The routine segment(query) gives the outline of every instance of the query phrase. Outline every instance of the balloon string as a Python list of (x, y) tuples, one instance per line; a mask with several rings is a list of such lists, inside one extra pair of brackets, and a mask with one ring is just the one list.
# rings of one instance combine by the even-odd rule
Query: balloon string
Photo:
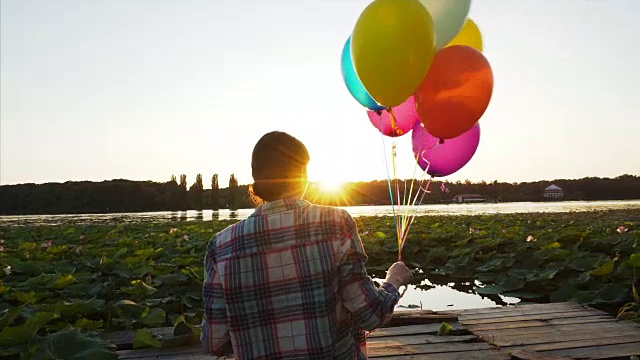
[[(395, 182), (396, 198), (396, 203), (398, 207), (399, 218), (396, 220), (396, 213), (394, 210), (394, 222), (396, 226), (396, 234), (398, 243), (399, 259), (401, 259), (401, 241), (403, 229), (403, 223), (402, 210), (403, 202), (400, 197), (400, 193), (399, 180), (397, 176), (397, 148), (395, 138), (393, 138), (392, 145), (392, 154), (391, 154), (393, 174), (393, 178)], [(395, 135), (400, 131), (396, 125), (396, 121), (395, 116), (391, 107), (386, 109), (390, 116), (390, 123), (392, 130), (392, 135)], [(393, 195), (390, 196), (393, 198)], [(393, 205), (393, 199), (392, 202)]]
[[(385, 167), (387, 174), (387, 180), (390, 199), (393, 217), (394, 223), (396, 230), (397, 235), (398, 233), (398, 225), (395, 208), (393, 196), (393, 192), (391, 182), (391, 178), (389, 172), (389, 166), (386, 154), (386, 147), (384, 139), (385, 135), (381, 131), (382, 149), (382, 155), (385, 163)], [(380, 121), (380, 129), (383, 129), (382, 113), (378, 112), (379, 117)], [(401, 261), (400, 237), (398, 237), (398, 248), (399, 254), (398, 256)], [(393, 171), (395, 176), (396, 171), (395, 168), (395, 160), (393, 163), (394, 168)], [(393, 151), (392, 154), (393, 157)]]
[[(411, 206), (415, 206), (418, 195), (419, 197), (421, 186), (416, 192), (414, 197), (413, 194), (416, 177), (417, 169), (419, 168), (418, 161), (414, 162), (414, 167), (413, 174), (411, 178), (411, 182), (408, 194), (409, 199), (413, 198), (413, 200), (405, 203)], [(407, 206), (405, 213), (405, 222), (403, 228), (406, 228), (406, 233), (408, 233), (408, 227), (407, 222), (409, 218), (409, 206)], [(406, 195), (406, 184), (405, 182), (405, 197)], [(403, 233), (403, 238), (406, 237)], [(425, 179), (423, 178), (421, 181)]]
[[(425, 187), (420, 186), (419, 190), (418, 190), (414, 199), (413, 204), (417, 201), (417, 198), (420, 193), (422, 194), (420, 197), (419, 203), (423, 203), (422, 202), (427, 193), (431, 192), (428, 190), (434, 176), (430, 176)], [(432, 146), (420, 152), (420, 156), (422, 160), (427, 164), (424, 170), (424, 174), (429, 174), (430, 162), (426, 157), (425, 154), (428, 150), (432, 150), (438, 147), (443, 141), (438, 141)], [(408, 223), (406, 232), (403, 234), (403, 238), (401, 243), (401, 247), (403, 248), (409, 233), (410, 228), (416, 216), (414, 213), (410, 218)], [(424, 178), (420, 181), (423, 182)], [(416, 160), (416, 165), (418, 162)], [(422, 141), (419, 142), (422, 143)]]
[[(402, 260), (402, 253), (401, 240), (406, 229), (407, 221), (406, 222), (408, 209), (407, 206), (407, 186), (406, 181), (403, 181), (404, 190), (402, 200), (400, 196), (400, 180), (397, 176), (397, 166), (395, 162), (397, 155), (395, 144), (395, 138), (394, 140), (394, 145), (392, 157), (393, 161), (394, 177), (396, 185), (396, 202), (398, 205), (398, 215), (394, 214), (394, 223), (396, 224), (396, 228), (398, 243), (398, 259)], [(392, 133), (391, 136), (398, 136), (403, 135), (403, 131), (397, 125), (397, 119), (393, 111), (393, 108), (390, 107), (386, 109), (390, 116), (390, 124)]]
[[(410, 228), (412, 223), (415, 218), (416, 214), (410, 215), (407, 208), (404, 230), (402, 236), (402, 240), (400, 246), (401, 250), (403, 248), (409, 233)], [(411, 201), (411, 206), (414, 206), (420, 197), (419, 203), (421, 203), (425, 195), (429, 192), (428, 188), (430, 184), (431, 180), (430, 178), (426, 186), (423, 190), (422, 186), (422, 182), (424, 182), (424, 176), (420, 181), (420, 185), (419, 185), (412, 202)], [(425, 170), (424, 174), (427, 174), (430, 163), (427, 160), (427, 166)], [(415, 180), (415, 170), (414, 175), (412, 181)], [(413, 194), (413, 190), (411, 190), (411, 194)], [(417, 161), (415, 165), (417, 167)], [(419, 195), (422, 194), (422, 196)]]
[[(413, 194), (416, 178), (416, 174), (419, 167), (418, 162), (418, 158), (414, 163), (414, 169), (413, 174), (411, 178), (411, 183), (410, 188), (408, 194), (409, 201), (405, 201), (405, 204), (407, 204), (405, 211), (403, 215), (403, 221), (402, 228), (401, 239), (399, 246), (400, 251), (402, 250), (410, 229), (412, 221), (415, 216), (411, 217), (409, 213), (411, 207), (415, 206), (422, 189), (422, 183), (424, 180), (424, 174), (428, 173), (428, 168), (430, 163), (424, 158), (424, 150), (421, 154), (423, 160), (427, 163), (427, 167), (423, 173), (423, 177), (420, 181), (419, 187), (414, 196)], [(405, 199), (407, 195), (406, 188), (406, 182), (405, 185)], [(420, 204), (424, 196), (424, 195), (420, 198)], [(418, 142), (422, 144), (422, 141)], [(409, 200), (412, 198), (414, 200)]]
[[(402, 225), (401, 204), (400, 196), (399, 181), (397, 177), (397, 164), (396, 160), (397, 152), (395, 137), (392, 143), (392, 152), (391, 156), (392, 161), (393, 177), (395, 182), (396, 198), (396, 202), (398, 206), (399, 219), (397, 219), (396, 224), (396, 229), (398, 244), (399, 253), (399, 257), (401, 257), (401, 246), (400, 248), (401, 243)], [(395, 212), (394, 215), (395, 218)]]
[(396, 122), (396, 118), (392, 108), (390, 107), (385, 110), (390, 114), (390, 122), (392, 134), (398, 136), (403, 134), (403, 131), (397, 126)]
[[(408, 222), (407, 228), (402, 240), (401, 244), (401, 248), (403, 248), (406, 241), (412, 224), (416, 217), (416, 216), (415, 212), (410, 218)], [(420, 189), (416, 192), (416, 198), (419, 193), (420, 195), (420, 190), (422, 190), (422, 195), (420, 198), (420, 204), (424, 198), (426, 194), (430, 192), (428, 189), (430, 185), (433, 178), (432, 176), (430, 179), (428, 179), (427, 183), (424, 189), (420, 185)]]

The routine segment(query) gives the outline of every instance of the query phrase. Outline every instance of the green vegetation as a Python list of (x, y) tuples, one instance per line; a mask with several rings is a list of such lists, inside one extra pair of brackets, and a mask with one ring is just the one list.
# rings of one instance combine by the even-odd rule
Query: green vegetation
[[(504, 304), (499, 295), (511, 296), (532, 302), (549, 302), (572, 301), (594, 305), (615, 314), (619, 306), (635, 300), (632, 291), (636, 273), (640, 274), (640, 209), (565, 213), (504, 214), (473, 216), (418, 217), (413, 224), (403, 252), (404, 261), (422, 272), (413, 280), (418, 283), (425, 278), (439, 285), (452, 284), (459, 291), (476, 293), (490, 298), (498, 304)], [(371, 260), (371, 272), (382, 271), (397, 258), (397, 245), (394, 240), (393, 219), (361, 218), (361, 229), (366, 229), (362, 237)], [(425, 289), (429, 285), (417, 285)]]
[[(210, 236), (235, 221), (182, 222), (181, 223), (26, 227), (0, 227), (0, 357), (22, 353), (25, 358), (51, 359), (89, 356), (96, 359), (113, 359), (114, 346), (100, 339), (99, 333), (127, 329), (136, 331), (135, 346), (161, 346), (147, 328), (170, 326), (187, 341), (195, 341), (202, 315), (201, 286), (203, 275), (203, 255)], [(640, 271), (640, 209), (556, 214), (516, 214), (473, 216), (428, 216), (416, 218), (403, 252), (405, 262), (418, 269), (414, 282), (418, 287), (427, 288), (423, 280), (486, 296), (500, 303), (500, 295), (516, 296), (530, 302), (573, 301), (590, 304), (630, 319), (638, 317), (638, 298), (633, 286), (636, 272)], [(369, 257), (368, 268), (372, 275), (382, 276), (389, 265), (398, 258), (393, 219), (388, 217), (364, 217), (356, 219)]]

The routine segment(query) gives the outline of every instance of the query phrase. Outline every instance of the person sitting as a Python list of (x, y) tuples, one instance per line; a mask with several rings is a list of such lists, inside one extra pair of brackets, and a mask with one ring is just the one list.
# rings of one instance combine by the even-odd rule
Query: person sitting
[(367, 257), (354, 220), (346, 210), (312, 204), (302, 199), (307, 187), (307, 167), (310, 157), (304, 144), (287, 133), (275, 131), (262, 136), (253, 149), (251, 166), (254, 182), (250, 188), (251, 195), (259, 205), (253, 214), (214, 235), (208, 245), (205, 258), (205, 277), (203, 285), (204, 314), (200, 341), (206, 351), (221, 356), (232, 352), (237, 359), (366, 359), (366, 333), (383, 325), (392, 315), (400, 296), (397, 288), (408, 283), (412, 273), (403, 262), (397, 262), (388, 269), (385, 281), (378, 287), (367, 274), (365, 267)]

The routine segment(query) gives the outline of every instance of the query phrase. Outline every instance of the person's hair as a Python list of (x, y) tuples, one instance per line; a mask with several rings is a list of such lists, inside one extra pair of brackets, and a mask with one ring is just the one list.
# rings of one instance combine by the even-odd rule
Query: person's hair
[(253, 150), (251, 163), (254, 182), (249, 188), (250, 195), (256, 204), (273, 201), (286, 197), (300, 194), (306, 184), (306, 167), (310, 158), (307, 149), (303, 143), (294, 137), (286, 133), (278, 131), (274, 131), (266, 134), (257, 142)]

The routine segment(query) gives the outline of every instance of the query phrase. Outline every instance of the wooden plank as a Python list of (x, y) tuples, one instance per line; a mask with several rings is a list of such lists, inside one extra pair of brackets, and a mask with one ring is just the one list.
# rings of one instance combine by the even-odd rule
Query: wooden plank
[(604, 322), (606, 323), (586, 324), (570, 324), (550, 326), (517, 328), (513, 329), (496, 329), (480, 331), (474, 331), (474, 334), (481, 336), (512, 337), (516, 337), (525, 335), (530, 336), (536, 336), (551, 333), (559, 335), (566, 333), (593, 333), (598, 334), (606, 332), (632, 331), (636, 333), (640, 333), (640, 324), (631, 325), (614, 322)]
[(554, 355), (571, 357), (577, 359), (607, 359), (622, 358), (627, 359), (633, 355), (640, 356), (640, 343), (630, 343), (626, 344), (619, 344), (602, 346), (586, 347), (571, 349), (567, 349), (545, 352)]
[[(119, 350), (124, 349), (131, 349), (132, 343), (135, 336), (135, 331), (127, 330), (122, 330), (124, 331), (119, 331), (101, 334), (100, 337), (105, 340), (109, 341), (116, 345)], [(149, 328), (148, 330), (154, 335), (159, 336), (163, 338), (173, 337), (173, 327), (164, 327), (160, 328)]]
[(517, 350), (518, 349), (542, 352), (547, 351), (554, 351), (554, 355), (556, 350), (566, 350), (576, 348), (595, 348), (606, 345), (627, 344), (636, 344), (638, 352), (640, 353), (640, 336), (630, 336), (618, 336), (604, 337), (596, 339), (561, 341), (539, 344), (523, 345), (510, 347), (509, 349)]
[(435, 323), (440, 323), (444, 321), (457, 321), (457, 315), (444, 312), (441, 313), (428, 310), (406, 310), (402, 311), (395, 311), (391, 319), (384, 327), (390, 327), (404, 325)]
[(504, 306), (499, 306), (482, 308), (472, 309), (467, 309), (455, 311), (449, 311), (450, 314), (463, 315), (469, 315), (491, 313), (515, 311), (519, 311), (522, 309), (539, 309), (543, 310), (552, 309), (565, 309), (569, 310), (589, 308), (586, 306), (575, 303), (569, 302), (561, 302), (559, 303), (529, 304), (522, 305)]
[(488, 350), (492, 348), (486, 343), (449, 343), (427, 344), (422, 344), (408, 345), (399, 341), (391, 344), (367, 344), (367, 351), (370, 356), (379, 356), (419, 354), (430, 354), (458, 352), (481, 350)]
[[(412, 355), (413, 354), (385, 356), (381, 357), (385, 360), (453, 360), (457, 359), (472, 360), (509, 360), (512, 358), (507, 354), (495, 349), (488, 350), (476, 350), (460, 352), (441, 353), (431, 354), (420, 354)], [(371, 356), (370, 354), (369, 358), (380, 358), (379, 356)]]
[(551, 308), (553, 309), (536, 309), (524, 308), (517, 311), (499, 312), (467, 315), (463, 314), (459, 315), (459, 320), (463, 321), (501, 317), (508, 317), (528, 315), (542, 314), (571, 313), (583, 313), (590, 316), (607, 315), (606, 313), (599, 310), (591, 309), (583, 309), (579, 308), (563, 309)]
[(582, 311), (571, 311), (567, 312), (548, 314), (537, 314), (517, 316), (509, 316), (485, 319), (464, 320), (460, 317), (460, 323), (464, 326), (475, 324), (481, 324), (498, 323), (535, 320), (548, 320), (564, 318), (589, 317), (594, 316)]
[(212, 355), (206, 354), (189, 354), (185, 355), (184, 354), (180, 355), (159, 355), (156, 360), (211, 360), (216, 358), (217, 357), (212, 357)]
[(368, 341), (367, 345), (375, 347), (393, 345), (406, 345), (429, 344), (442, 343), (465, 342), (471, 342), (479, 339), (476, 335), (446, 336), (424, 335), (403, 335), (405, 336), (386, 337), (375, 339), (375, 341)]
[(130, 350), (123, 350), (117, 352), (119, 359), (141, 359), (147, 357), (152, 357), (172, 355), (190, 354), (199, 355), (206, 354), (200, 344), (186, 347), (166, 348), (155, 349), (155, 348), (136, 349)]
[[(545, 344), (549, 343), (556, 344), (564, 343), (563, 347), (571, 341), (581, 341), (588, 346), (595, 341), (603, 341), (608, 338), (615, 338), (624, 337), (624, 342), (631, 342), (627, 340), (640, 341), (640, 332), (634, 329), (607, 331), (603, 331), (599, 332), (594, 329), (586, 329), (582, 331), (551, 331), (546, 333), (536, 334), (500, 335), (493, 334), (489, 332), (484, 335), (477, 334), (484, 340), (494, 345), (501, 347), (507, 347), (525, 345)], [(614, 344), (619, 342), (612, 339)]]
[[(417, 325), (401, 326), (385, 328), (381, 328), (377, 329), (370, 334), (369, 333), (369, 338), (376, 338), (388, 336), (395, 336), (417, 334), (437, 334), (437, 333), (441, 325), (442, 324), (439, 323), (435, 324), (429, 324)], [(448, 322), (448, 324), (452, 326), (452, 333), (468, 333), (463, 326), (456, 322)]]
[(544, 327), (552, 325), (573, 324), (595, 324), (610, 323), (620, 321), (610, 316), (599, 316), (597, 317), (571, 318), (543, 320), (545, 321), (537, 320), (531, 320), (514, 322), (479, 324), (474, 324), (466, 325), (466, 329), (470, 331), (470, 332), (486, 330), (512, 329), (532, 327)]
[(525, 350), (516, 350), (509, 353), (514, 360), (572, 360), (572, 358), (561, 356), (557, 356), (553, 355), (527, 351)]

